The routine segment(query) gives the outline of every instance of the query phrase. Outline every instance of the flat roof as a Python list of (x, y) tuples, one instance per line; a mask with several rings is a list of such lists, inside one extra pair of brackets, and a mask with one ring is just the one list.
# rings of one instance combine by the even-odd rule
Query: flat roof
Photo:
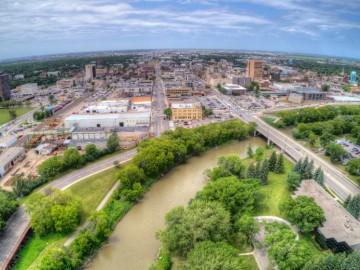
[(152, 100), (151, 96), (145, 96), (141, 97), (132, 97), (132, 101), (133, 103), (142, 102), (151, 102)]
[(303, 196), (313, 197), (318, 205), (323, 209), (325, 216), (326, 220), (323, 224), (323, 226), (317, 229), (328, 239), (333, 237), (338, 242), (346, 242), (350, 246), (354, 246), (360, 244), (360, 222), (355, 219), (350, 213), (331, 197), (318, 183), (313, 180), (303, 180), (299, 188), (292, 197)]
[(18, 137), (11, 135), (7, 135), (9, 136), (1, 137), (0, 140), (0, 144), (3, 143), (5, 143), (11, 140), (14, 140), (14, 138), (16, 142), (17, 138)]
[(26, 150), (22, 147), (12, 147), (8, 148), (0, 154), (0, 166), (2, 166), (2, 167), (9, 163), (14, 157), (20, 153), (25, 151)]
[(226, 84), (222, 87), (226, 89), (230, 89), (234, 90), (236, 89), (241, 90), (245, 90), (247, 89), (239, 85), (235, 84)]
[(81, 114), (71, 115), (66, 118), (65, 121), (70, 121), (89, 120), (93, 120), (112, 119), (131, 118), (141, 118), (150, 117), (150, 112), (135, 112), (133, 113), (119, 113), (105, 114), (107, 113), (101, 114)]

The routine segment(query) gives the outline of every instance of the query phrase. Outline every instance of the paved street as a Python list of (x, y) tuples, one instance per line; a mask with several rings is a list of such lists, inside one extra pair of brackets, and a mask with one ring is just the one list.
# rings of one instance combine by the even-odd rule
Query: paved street
[(114, 166), (114, 161), (117, 160), (121, 163), (128, 160), (132, 159), (137, 152), (136, 148), (128, 151), (118, 155), (102, 161), (95, 163), (91, 165), (75, 171), (60, 178), (52, 182), (48, 185), (41, 190), (43, 190), (49, 186), (63, 190), (84, 178), (102, 171), (110, 168)]
[(152, 103), (152, 130), (154, 133), (155, 137), (160, 137), (161, 133), (170, 129), (169, 120), (165, 118), (164, 111), (168, 106), (166, 97), (165, 93), (165, 89), (162, 78), (161, 77), (161, 73), (160, 66), (158, 65), (157, 64), (155, 68), (156, 72), (156, 76), (153, 94)]

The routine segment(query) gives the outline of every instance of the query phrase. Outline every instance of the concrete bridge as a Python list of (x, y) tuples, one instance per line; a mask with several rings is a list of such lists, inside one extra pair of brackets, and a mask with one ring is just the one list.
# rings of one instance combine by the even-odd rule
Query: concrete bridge
[(310, 160), (314, 160), (314, 168), (320, 167), (323, 169), (325, 178), (325, 184), (343, 201), (350, 195), (355, 195), (360, 193), (359, 187), (343, 174), (340, 170), (311, 151), (298, 143), (294, 140), (266, 123), (255, 115), (249, 113), (245, 113), (240, 111), (236, 111), (236, 115), (246, 123), (255, 122), (257, 125), (256, 131), (264, 136), (268, 141), (270, 143), (277, 145), (278, 147), (295, 161), (306, 158), (306, 155)]

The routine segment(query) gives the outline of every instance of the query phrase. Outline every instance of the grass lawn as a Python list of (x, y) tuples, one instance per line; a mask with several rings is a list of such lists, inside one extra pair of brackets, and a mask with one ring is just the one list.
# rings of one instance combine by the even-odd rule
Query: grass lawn
[(234, 247), (238, 249), (240, 253), (245, 253), (252, 252), (254, 249), (252, 244), (248, 244), (246, 240), (246, 237), (240, 234), (241, 233), (236, 233), (232, 239), (230, 240), (234, 241), (231, 243)]
[[(80, 198), (82, 203), (83, 209), (81, 216), (81, 223), (83, 223), (91, 213), (100, 203), (116, 182), (115, 174), (120, 170), (114, 167), (89, 177), (75, 184), (68, 188), (72, 193)], [(19, 253), (21, 257), (16, 264), (16, 269), (26, 269), (31, 265), (30, 269), (36, 269), (36, 265), (40, 262), (42, 255), (47, 248), (55, 246), (62, 246), (70, 235), (57, 235), (48, 236), (41, 238), (37, 236), (33, 236), (25, 246)], [(30, 199), (32, 195), (28, 196)]]
[(306, 234), (300, 233), (300, 236), (299, 243), (303, 244), (306, 249), (312, 253), (314, 257), (319, 256), (321, 256), (325, 254), (331, 254), (331, 251), (329, 250), (324, 250), (319, 246), (315, 240), (315, 237), (314, 233), (310, 233)]
[(261, 117), (261, 119), (265, 121), (267, 123), (271, 125), (274, 123), (275, 119), (274, 118), (266, 117)]
[(249, 255), (245, 256), (241, 256), (243, 262), (244, 268), (244, 269), (251, 270), (258, 270), (259, 268), (255, 259), (253, 255)]
[(44, 237), (41, 237), (34, 235), (31, 238), (19, 252), (20, 259), (16, 261), (16, 266), (12, 269), (17, 270), (23, 270), (28, 269), (28, 268), (37, 258), (42, 251), (43, 250), (48, 246), (53, 246), (54, 243), (59, 241), (64, 238), (64, 236), (60, 234), (51, 234)]
[(71, 192), (80, 198), (82, 203), (83, 209), (81, 223), (85, 221), (92, 211), (96, 209), (101, 202), (109, 191), (114, 185), (116, 181), (115, 174), (121, 170), (114, 167), (107, 170), (101, 172), (97, 174), (91, 176), (73, 185), (68, 188)]
[[(291, 193), (287, 190), (286, 180), (287, 176), (293, 168), (294, 164), (286, 158), (284, 156), (285, 173), (281, 174), (277, 174), (270, 172), (268, 179), (268, 185), (262, 186), (260, 188), (260, 198), (256, 207), (255, 210), (254, 216), (276, 216), (283, 217), (280, 213), (279, 207), (280, 203), (284, 201), (289, 198)], [(253, 158), (248, 158), (243, 159), (243, 163), (246, 168), (252, 163), (256, 160)], [(274, 149), (268, 149), (265, 153), (265, 158), (269, 157)]]
[[(5, 123), (10, 121), (9, 110), (10, 109), (0, 109), (0, 125), (1, 125)], [(19, 117), (24, 114), (34, 109), (35, 108), (16, 108), (12, 109), (11, 107), (11, 110), (15, 110), (17, 114), (17, 117)]]

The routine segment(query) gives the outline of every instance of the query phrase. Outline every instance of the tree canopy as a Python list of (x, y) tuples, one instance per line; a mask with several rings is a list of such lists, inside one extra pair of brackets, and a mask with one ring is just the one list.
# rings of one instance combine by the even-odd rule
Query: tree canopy
[(68, 233), (75, 229), (78, 225), (80, 221), (81, 203), (79, 199), (78, 199), (68, 192), (62, 192), (56, 189), (50, 191), (50, 195), (45, 195), (41, 193), (37, 193), (31, 200), (25, 209), (30, 213), (31, 226), (37, 235), (44, 235), (50, 232)]
[(299, 196), (294, 199), (291, 198), (281, 204), (280, 208), (284, 213), (290, 222), (294, 223), (301, 231), (306, 233), (311, 232), (317, 227), (319, 227), (324, 220), (325, 222), (325, 217), (324, 212), (321, 207), (316, 204), (314, 198), (310, 197), (303, 196)]
[(219, 242), (215, 243), (208, 241), (204, 241), (206, 242), (199, 243), (195, 245), (194, 249), (190, 251), (184, 264), (181, 268), (183, 270), (206, 270), (210, 269), (233, 270), (235, 269), (240, 270), (245, 269), (245, 265), (244, 267), (241, 256), (238, 256), (238, 250), (233, 247), (229, 244), (224, 242)]
[(166, 214), (165, 219), (165, 229), (159, 232), (158, 236), (162, 243), (169, 251), (175, 255), (184, 256), (198, 243), (206, 241), (220, 242), (228, 239), (232, 230), (230, 220), (230, 213), (224, 209), (222, 205), (218, 202), (200, 201), (194, 200), (186, 209), (182, 206), (176, 207)]
[(240, 180), (233, 176), (231, 177), (220, 178), (216, 181), (212, 181), (206, 184), (206, 185), (201, 193), (200, 198), (207, 201), (216, 201), (221, 203), (223, 207), (229, 211), (233, 214), (252, 213), (254, 208), (259, 189), (259, 182), (253, 179), (248, 179)]

